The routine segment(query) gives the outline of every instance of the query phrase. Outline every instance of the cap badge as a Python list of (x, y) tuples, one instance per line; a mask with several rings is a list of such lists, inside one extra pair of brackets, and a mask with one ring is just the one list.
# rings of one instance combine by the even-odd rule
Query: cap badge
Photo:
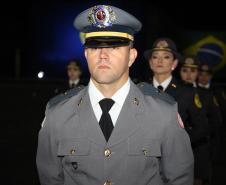
[(165, 40), (161, 40), (163, 41), (159, 41), (157, 44), (157, 47), (160, 48), (165, 48), (169, 46), (167, 42)]
[(185, 64), (189, 64), (190, 65), (194, 64), (194, 60), (192, 58), (188, 58), (185, 60)]
[(116, 16), (114, 12), (111, 7), (105, 5), (101, 5), (99, 6), (95, 6), (92, 8), (91, 9), (88, 15), (88, 19), (89, 23), (96, 27), (101, 28), (103, 28), (108, 27), (113, 25), (113, 24), (116, 20)]
[(202, 68), (202, 70), (207, 71), (209, 70), (209, 67), (207, 65), (203, 65)]

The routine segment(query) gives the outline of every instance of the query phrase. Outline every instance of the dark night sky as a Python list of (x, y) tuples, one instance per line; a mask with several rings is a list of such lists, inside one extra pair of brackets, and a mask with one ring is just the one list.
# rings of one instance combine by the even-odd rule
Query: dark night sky
[[(52, 33), (48, 33), (49, 29), (44, 20), (51, 17), (53, 18), (61, 18), (51, 14), (52, 11), (56, 13), (53, 7), (57, 7), (56, 4), (61, 4), (65, 7), (77, 7), (75, 11), (79, 9), (84, 10), (84, 8), (97, 4), (109, 4), (117, 6), (130, 12), (140, 19), (143, 24), (143, 28), (137, 37), (136, 45), (139, 51), (142, 53), (144, 49), (150, 46), (148, 39), (152, 41), (158, 37), (167, 36), (173, 37), (175, 32), (178, 30), (214, 31), (226, 32), (224, 6), (216, 1), (208, 3), (207, 2), (198, 4), (194, 1), (183, 1), (179, 4), (172, 4), (172, 1), (145, 2), (139, 1), (134, 1), (132, 2), (128, 0), (120, 1), (91, 1), (83, 0), (82, 3), (74, 0), (51, 1), (47, 3), (46, 1), (31, 1), (27, 3), (21, 1), (13, 2), (9, 2), (6, 4), (2, 4), (0, 13), (1, 29), (1, 68), (0, 79), (13, 78), (15, 75), (15, 58), (16, 48), (19, 48), (21, 59), (21, 78), (31, 78), (33, 73), (34, 73), (42, 67), (53, 70), (49, 77), (62, 77), (63, 71), (60, 76), (57, 66), (51, 68), (51, 67), (40, 64), (36, 54), (43, 51), (39, 48), (52, 47), (52, 51), (54, 49), (53, 45), (48, 45), (49, 42), (56, 42), (47, 40)], [(65, 12), (59, 12), (59, 15), (63, 14)], [(53, 73), (55, 69), (58, 73)], [(39, 45), (42, 40), (42, 44), (40, 47)], [(138, 65), (137, 67), (143, 67)]]

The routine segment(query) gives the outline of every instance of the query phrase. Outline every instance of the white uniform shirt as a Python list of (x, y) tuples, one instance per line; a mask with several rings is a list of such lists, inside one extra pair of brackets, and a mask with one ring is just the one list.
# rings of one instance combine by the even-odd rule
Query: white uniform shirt
[(159, 84), (160, 85), (164, 88), (163, 89), (164, 92), (170, 83), (172, 79), (172, 76), (170, 76), (170, 77), (165, 80), (165, 81), (160, 84), (155, 78), (153, 78), (153, 86), (156, 88), (158, 88)]
[[(114, 95), (110, 98), (115, 102), (111, 108), (109, 112), (110, 115), (114, 126), (115, 126), (117, 120), (122, 108), (126, 98), (129, 92), (130, 88), (130, 79), (128, 79), (128, 80)], [(91, 79), (88, 86), (88, 91), (92, 107), (97, 120), (99, 123), (100, 117), (101, 119), (102, 112), (101, 108), (99, 104), (99, 101), (105, 98), (102, 93), (98, 90), (92, 81)]]

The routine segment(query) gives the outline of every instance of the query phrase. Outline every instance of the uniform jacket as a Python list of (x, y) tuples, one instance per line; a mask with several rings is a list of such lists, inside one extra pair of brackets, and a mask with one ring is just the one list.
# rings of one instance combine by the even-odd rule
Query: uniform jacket
[(164, 101), (155, 96), (146, 95), (140, 91), (135, 84), (131, 82), (130, 91), (125, 101), (113, 131), (108, 142), (106, 142), (92, 109), (88, 93), (87, 87), (71, 97), (56, 103), (47, 105), (46, 116), (44, 124), (39, 133), (39, 137), (37, 155), (37, 166), (41, 185), (129, 185), (193, 185), (193, 155), (189, 138), (186, 132), (180, 125), (177, 118), (177, 104), (171, 104)]
[(170, 83), (166, 89), (165, 92), (172, 96), (176, 101), (178, 104), (178, 110), (183, 121), (185, 125), (185, 128), (189, 134), (192, 143), (198, 142), (201, 139), (208, 136), (208, 121), (202, 106), (201, 101), (197, 93), (196, 95), (196, 90), (192, 87), (185, 84), (177, 80), (173, 77)]

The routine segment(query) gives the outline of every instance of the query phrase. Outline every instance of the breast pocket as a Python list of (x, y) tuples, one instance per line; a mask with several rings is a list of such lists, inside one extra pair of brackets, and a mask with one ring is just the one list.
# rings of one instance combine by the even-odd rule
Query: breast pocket
[(83, 174), (87, 171), (88, 163), (88, 157), (90, 153), (90, 144), (89, 140), (85, 139), (79, 139), (81, 138), (77, 139), (71, 139), (61, 140), (59, 144), (58, 151), (58, 157), (62, 159), (62, 164), (65, 170), (69, 173), (74, 175), (75, 174)]
[(138, 170), (143, 173), (149, 173), (149, 175), (154, 174), (158, 171), (159, 171), (159, 162), (161, 158), (161, 148), (159, 140), (147, 139), (146, 140), (139, 142), (130, 140), (128, 144), (128, 156), (127, 165), (129, 169), (135, 170), (132, 172), (137, 172), (137, 170)]

